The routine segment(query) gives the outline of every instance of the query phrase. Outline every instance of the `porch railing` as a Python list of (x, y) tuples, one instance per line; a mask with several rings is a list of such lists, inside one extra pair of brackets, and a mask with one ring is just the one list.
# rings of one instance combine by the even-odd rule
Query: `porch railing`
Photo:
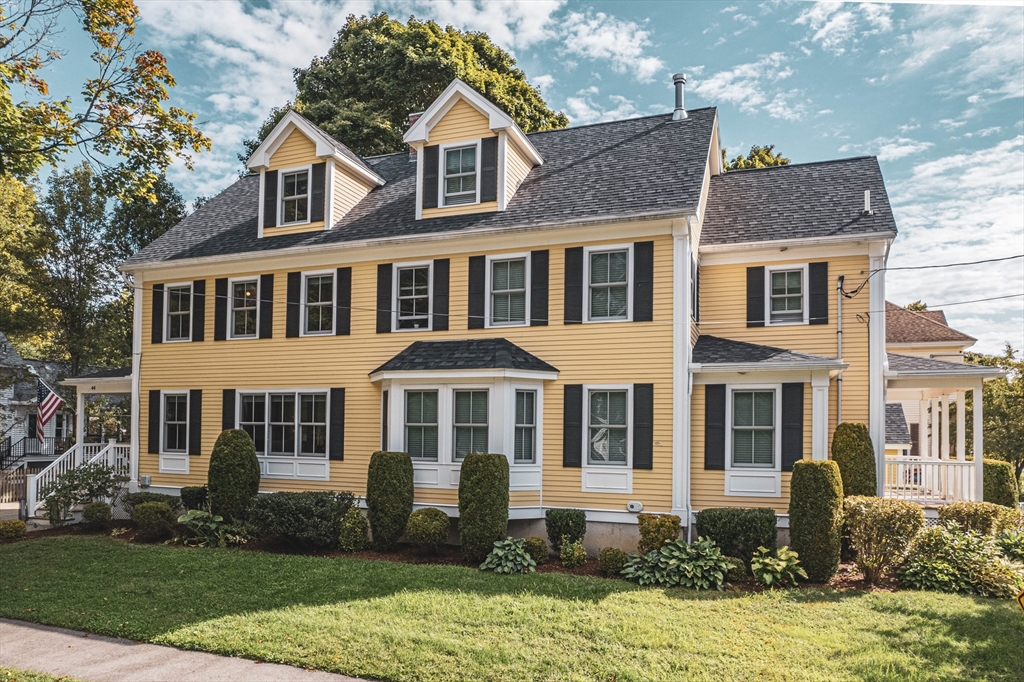
[(0, 469), (9, 469), (16, 465), (22, 460), (29, 457), (52, 457), (57, 456), (66, 451), (71, 445), (69, 438), (47, 437), (41, 443), (35, 435), (30, 435), (13, 442), (7, 441), (0, 449)]
[(76, 444), (36, 475), (29, 475), (26, 485), (27, 515), (31, 517), (35, 515), (44, 502), (41, 498), (41, 491), (48, 485), (56, 481), (64, 474), (85, 464), (105, 464), (114, 468), (116, 472), (125, 475), (130, 475), (130, 444), (118, 444), (114, 439), (105, 443), (94, 443)]
[(924, 504), (942, 504), (963, 501), (973, 501), (975, 497), (975, 484), (976, 468), (973, 461), (926, 459), (911, 457), (886, 458), (884, 474), (884, 496)]

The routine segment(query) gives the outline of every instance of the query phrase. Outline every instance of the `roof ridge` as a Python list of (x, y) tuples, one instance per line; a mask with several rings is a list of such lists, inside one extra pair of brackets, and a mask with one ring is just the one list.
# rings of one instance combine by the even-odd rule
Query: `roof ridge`
[(871, 159), (875, 159), (877, 162), (877, 157), (873, 155), (861, 155), (863, 156), (849, 157), (838, 159), (834, 159), (794, 163), (756, 168), (733, 169), (714, 177), (727, 176), (734, 173), (743, 173), (757, 171), (766, 171), (797, 167), (837, 163), (841, 163)]
[[(608, 121), (602, 121), (574, 126), (572, 125), (562, 128), (537, 131), (526, 133), (527, 137), (544, 134), (555, 133), (607, 125), (617, 124), (656, 118), (671, 117), (672, 111), (663, 113), (619, 119)], [(687, 112), (692, 112), (713, 110), (717, 107), (711, 106), (694, 109), (688, 109)]]

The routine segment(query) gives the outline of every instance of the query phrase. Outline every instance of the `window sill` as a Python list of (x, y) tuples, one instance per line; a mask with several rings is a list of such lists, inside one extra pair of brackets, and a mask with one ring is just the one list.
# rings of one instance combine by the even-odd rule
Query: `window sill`
[(163, 343), (183, 343), (190, 342), (192, 338), (180, 338), (172, 339), (168, 338), (164, 339)]
[(781, 497), (781, 472), (774, 469), (726, 469), (724, 495), (729, 496), (752, 497), (771, 497), (776, 498)]
[(589, 465), (582, 468), (582, 492), (616, 493), (621, 494), (632, 494), (633, 482), (633, 469), (626, 466), (597, 466)]
[(809, 325), (808, 321), (800, 320), (802, 321), (766, 321), (765, 326), (768, 327), (799, 326), (804, 325)]
[(300, 337), (328, 337), (334, 335), (334, 329), (329, 330), (314, 332), (300, 332)]
[(591, 319), (589, 318), (582, 321), (586, 324), (593, 324), (614, 323), (631, 322), (633, 318), (629, 317), (625, 317), (623, 318), (605, 318)]

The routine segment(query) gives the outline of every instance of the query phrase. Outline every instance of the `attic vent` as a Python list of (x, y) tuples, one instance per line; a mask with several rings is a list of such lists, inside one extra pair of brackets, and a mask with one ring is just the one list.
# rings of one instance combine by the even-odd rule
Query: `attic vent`
[(872, 215), (871, 202), (871, 190), (865, 190), (864, 195), (864, 206), (863, 213), (866, 215)]

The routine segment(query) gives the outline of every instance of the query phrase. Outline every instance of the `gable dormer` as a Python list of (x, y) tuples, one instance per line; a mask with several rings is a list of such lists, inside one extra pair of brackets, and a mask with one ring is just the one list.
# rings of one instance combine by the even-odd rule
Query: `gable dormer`
[(329, 229), (375, 187), (384, 185), (385, 181), (355, 153), (294, 111), (289, 111), (247, 161), (249, 169), (260, 174), (259, 232), (261, 237)]
[(416, 152), (417, 174), (416, 219), (451, 215), (503, 211), (532, 168), (543, 164), (543, 158), (514, 121), (504, 112), (467, 84), (456, 78), (415, 122), (403, 138)]

